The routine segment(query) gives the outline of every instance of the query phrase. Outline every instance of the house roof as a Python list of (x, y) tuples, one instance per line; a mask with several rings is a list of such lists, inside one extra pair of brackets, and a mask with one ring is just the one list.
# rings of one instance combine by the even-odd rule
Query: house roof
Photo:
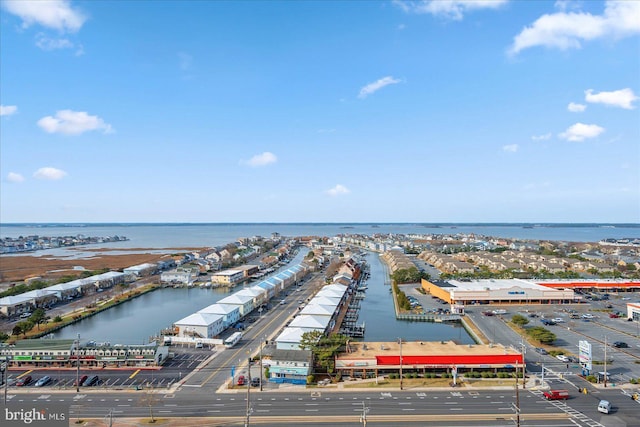
[(184, 318), (176, 322), (175, 321), (175, 325), (200, 326), (208, 326), (222, 319), (224, 317), (220, 314), (202, 313), (198, 312)]
[(326, 329), (331, 317), (326, 316), (318, 315), (298, 315), (290, 322), (290, 327), (309, 328), (318, 328)]
[(312, 315), (331, 316), (334, 314), (336, 306), (331, 306), (316, 304), (311, 304), (311, 303), (306, 306), (300, 311), (299, 315)]
[(199, 313), (222, 314), (226, 315), (235, 311), (239, 310), (239, 305), (221, 304), (216, 303), (208, 306), (198, 311)]

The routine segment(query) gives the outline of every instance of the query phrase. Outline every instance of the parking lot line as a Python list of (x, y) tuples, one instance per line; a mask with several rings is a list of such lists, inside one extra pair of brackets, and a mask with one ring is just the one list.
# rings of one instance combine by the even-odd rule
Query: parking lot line
[(139, 369), (137, 370), (130, 376), (129, 375), (129, 379), (133, 379), (140, 371)]

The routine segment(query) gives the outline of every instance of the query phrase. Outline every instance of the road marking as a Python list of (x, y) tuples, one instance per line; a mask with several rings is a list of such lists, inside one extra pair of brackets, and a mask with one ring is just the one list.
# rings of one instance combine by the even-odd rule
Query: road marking
[(207, 410), (208, 413), (218, 413), (222, 411), (219, 410)]
[(42, 400), (50, 398), (51, 395), (42, 395), (37, 398), (39, 399), (44, 399)]
[(415, 409), (413, 408), (402, 408), (403, 411), (415, 411)]
[(32, 372), (33, 372), (33, 370), (29, 370), (25, 372), (16, 377), (17, 378), (21, 378), (27, 375)]
[(133, 379), (140, 371), (139, 369), (137, 370), (132, 374), (129, 377), (129, 379)]
[(129, 407), (132, 405), (126, 404), (119, 404), (116, 406), (121, 407)]
[(450, 408), (451, 411), (459, 411), (463, 410), (463, 408)]
[(315, 412), (319, 411), (319, 409), (305, 409), (305, 412)]
[(158, 410), (159, 413), (172, 413), (172, 411), (170, 410)]

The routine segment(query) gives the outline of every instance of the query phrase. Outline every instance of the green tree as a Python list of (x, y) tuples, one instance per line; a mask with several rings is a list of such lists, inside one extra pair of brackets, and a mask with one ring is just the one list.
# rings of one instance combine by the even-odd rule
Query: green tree
[(29, 318), (30, 321), (34, 324), (38, 326), (38, 331), (40, 328), (40, 324), (46, 322), (47, 318), (45, 310), (41, 308), (38, 308), (33, 312)]
[(516, 325), (522, 327), (530, 322), (529, 321), (526, 317), (525, 317), (519, 314), (515, 314), (512, 318), (511, 321)]
[(538, 341), (543, 344), (552, 344), (556, 340), (557, 336), (550, 331), (540, 326), (530, 328), (525, 331), (530, 337)]
[(10, 336), (7, 333), (3, 332), (0, 331), (0, 342), (4, 342), (8, 340)]

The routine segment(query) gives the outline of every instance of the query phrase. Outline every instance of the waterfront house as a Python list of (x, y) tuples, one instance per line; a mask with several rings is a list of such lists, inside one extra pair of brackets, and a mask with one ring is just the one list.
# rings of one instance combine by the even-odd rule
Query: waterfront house
[(197, 312), (174, 323), (174, 324), (178, 329), (178, 336), (185, 337), (213, 338), (219, 335), (224, 329), (224, 316), (219, 314), (203, 313)]
[(242, 318), (247, 315), (255, 308), (253, 304), (254, 298), (248, 295), (237, 295), (237, 293), (226, 297), (218, 301), (218, 304), (229, 304), (239, 306), (240, 315)]
[(233, 325), (240, 320), (240, 309), (238, 305), (224, 304), (217, 303), (206, 307), (198, 311), (198, 313), (215, 314), (222, 315), (225, 329)]

